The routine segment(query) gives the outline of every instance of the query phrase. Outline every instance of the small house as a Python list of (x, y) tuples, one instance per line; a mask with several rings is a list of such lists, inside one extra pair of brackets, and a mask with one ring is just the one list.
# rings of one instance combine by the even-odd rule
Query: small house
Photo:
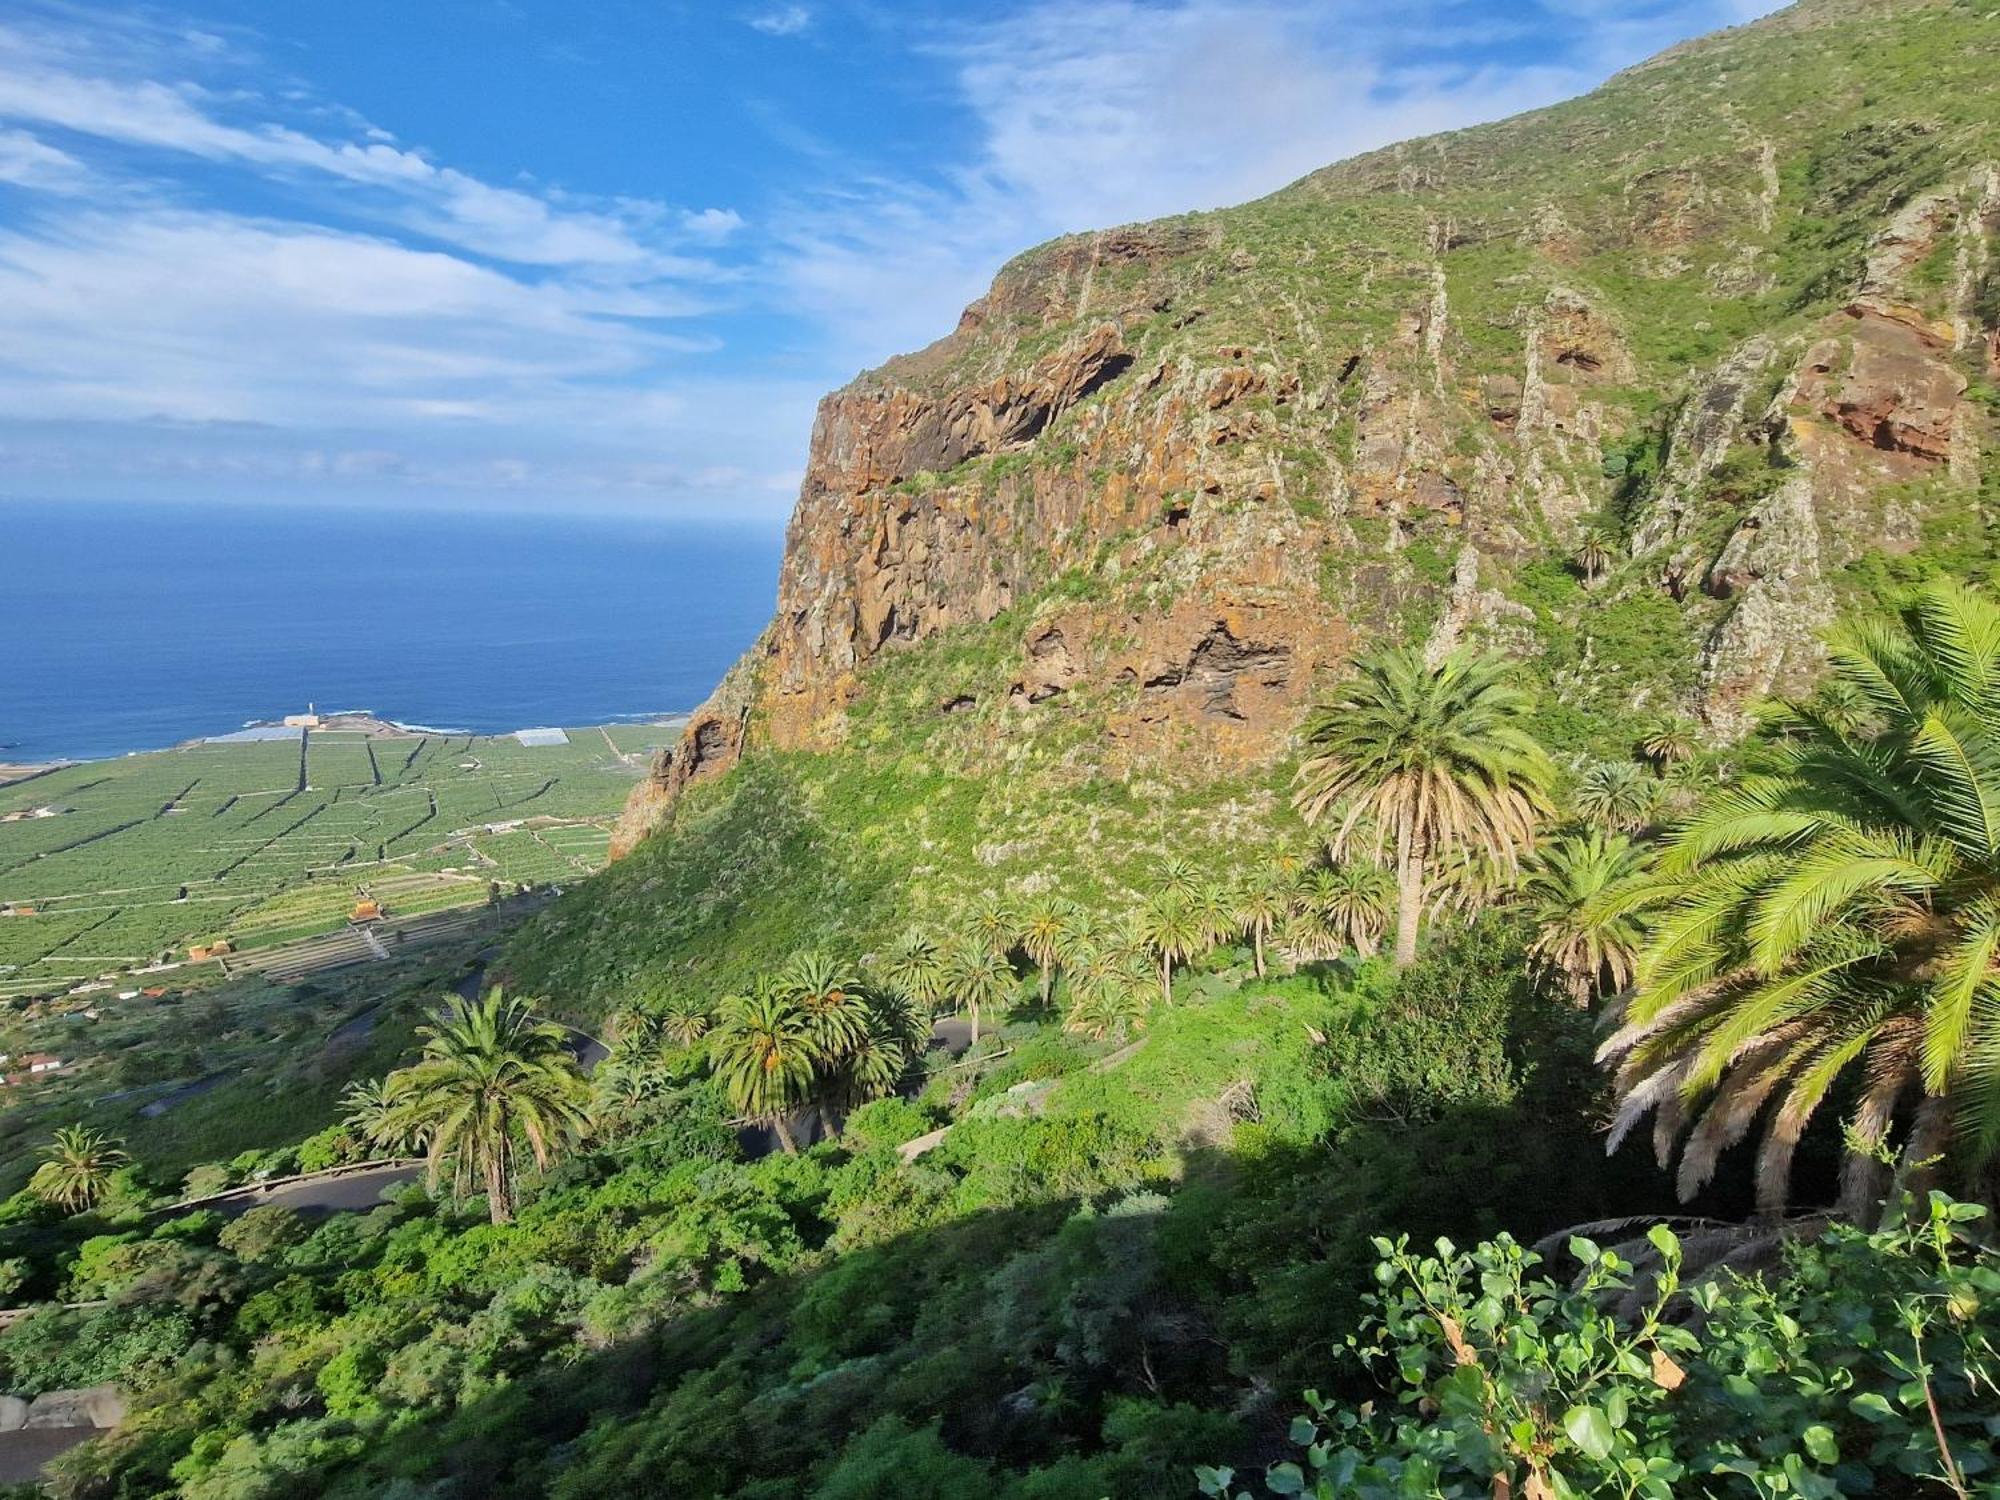
[(349, 920), (352, 925), (380, 921), (385, 914), (378, 902), (373, 899), (357, 900), (352, 909)]

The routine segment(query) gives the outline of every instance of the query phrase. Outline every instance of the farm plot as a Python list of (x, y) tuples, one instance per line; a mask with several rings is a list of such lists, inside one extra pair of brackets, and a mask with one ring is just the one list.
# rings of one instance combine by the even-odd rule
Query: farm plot
[(510, 737), (310, 735), (298, 740), (209, 744), (73, 767), (0, 790), (0, 813), (51, 808), (53, 813), (0, 824), (0, 902), (34, 914), (0, 918), (0, 997), (133, 968), (226, 935), (242, 950), (343, 929), (357, 900), (374, 899), (396, 917), (485, 903), (492, 885), (572, 881), (604, 863), (611, 822), (638, 774), (597, 729), (580, 729), (566, 746), (524, 747)]

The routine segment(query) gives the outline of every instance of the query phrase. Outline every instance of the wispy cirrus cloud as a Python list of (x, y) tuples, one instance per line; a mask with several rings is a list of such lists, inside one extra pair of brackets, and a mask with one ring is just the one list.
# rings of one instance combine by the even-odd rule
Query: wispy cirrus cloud
[[(492, 183), (407, 146), (341, 107), (294, 88), (262, 88), (270, 72), (225, 39), (136, 20), (95, 34), (55, 7), (34, 26), (0, 23), (0, 181), (18, 191), (0, 219), (0, 422), (0, 483), (65, 471), (63, 434), (96, 433), (79, 458), (113, 476), (189, 474), (208, 462), (218, 477), (521, 489), (533, 475), (576, 492), (659, 491), (677, 474), (691, 492), (732, 458), (700, 366), (718, 340), (701, 322), (742, 272), (718, 254), (745, 226), (733, 208), (676, 206), (644, 198), (586, 199), (548, 187)], [(198, 163), (251, 191), (219, 193), (179, 163)], [(325, 452), (375, 454), (370, 463), (320, 461)], [(662, 445), (685, 450), (679, 463), (656, 462)], [(103, 437), (126, 423), (113, 461)], [(265, 206), (253, 214), (233, 205), (251, 193)]]
[(89, 180), (89, 172), (78, 159), (25, 131), (0, 129), (0, 182), (47, 192), (65, 193), (81, 191)]
[(800, 305), (820, 307), (861, 361), (934, 339), (1010, 255), (1051, 235), (1247, 201), (1343, 158), (1411, 137), (1475, 124), (1570, 97), (1671, 42), (1733, 20), (1759, 0), (1547, 0), (1503, 10), (1471, 0), (1416, 0), (1388, 11), (1368, 0), (1300, 6), (1264, 0), (1040, 0), (977, 20), (939, 22), (913, 37), (913, 46), (942, 66), (974, 129), (975, 149), (928, 176), (850, 173), (795, 202), (780, 226), (780, 267)]
[[(19, 0), (0, 19), (0, 491), (58, 484), (97, 493), (216, 484), (306, 492), (513, 497), (550, 504), (583, 496), (779, 513), (803, 453), (814, 394), (862, 366), (936, 338), (1009, 256), (1052, 234), (1242, 201), (1356, 151), (1554, 101), (1678, 38), (1770, 8), (1755, 0), (1413, 0), (1391, 12), (1361, 0), (1302, 7), (1263, 0), (1002, 0), (990, 7), (774, 4), (701, 16), (686, 44), (741, 68), (740, 129), (686, 149), (732, 149), (726, 201), (673, 201), (613, 175), (613, 191), (581, 192), (536, 174), (538, 134), (567, 122), (535, 113), (482, 167), (399, 135), (279, 65), (258, 36), (160, 11)], [(656, 98), (642, 57), (600, 127), (651, 131), (674, 145), (679, 100)], [(531, 36), (532, 79), (559, 63), (604, 72), (622, 37)], [(809, 111), (832, 81), (854, 83), (871, 107)], [(753, 81), (790, 67), (797, 117)], [(811, 47), (766, 47), (742, 28), (776, 39), (811, 35)]]

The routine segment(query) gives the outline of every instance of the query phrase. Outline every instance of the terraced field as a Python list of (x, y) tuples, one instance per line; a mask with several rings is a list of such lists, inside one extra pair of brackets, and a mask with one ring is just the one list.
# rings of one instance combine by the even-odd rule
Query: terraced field
[(523, 746), (511, 737), (413, 735), (370, 738), (356, 732), (317, 732), (279, 741), (214, 743), (79, 765), (0, 787), (0, 815), (55, 809), (0, 826), (0, 999), (60, 992), (78, 984), (187, 960), (187, 947), (227, 937), (239, 955), (343, 929), (356, 902), (367, 898), (396, 918), (485, 903), (491, 891), (572, 880), (603, 865), (612, 820), (653, 747), (669, 737), (644, 725), (573, 729), (567, 746)]

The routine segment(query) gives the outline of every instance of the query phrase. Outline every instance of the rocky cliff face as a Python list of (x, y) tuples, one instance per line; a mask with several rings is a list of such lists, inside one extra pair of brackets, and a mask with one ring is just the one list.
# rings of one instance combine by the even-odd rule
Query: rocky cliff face
[(2000, 14), (1978, 0), (1810, 0), (1772, 19), (1681, 47), (1560, 108), (1356, 158), (1245, 208), (1059, 240), (1011, 263), (950, 336), (825, 398), (782, 567), (777, 616), (629, 809), (620, 846), (643, 836), (690, 781), (722, 771), (748, 748), (834, 746), (873, 660), (982, 625), (1006, 633), (1007, 681), (935, 704), (1005, 734), (1012, 719), (1089, 703), (1110, 768), (1160, 759), (1216, 768), (1272, 756), (1354, 643), (1401, 636), (1531, 643), (1531, 569), (1568, 560), (1586, 527), (1616, 536), (1615, 566), (1568, 623), (1587, 636), (1595, 614), (1650, 594), (1676, 601), (1699, 655), (1693, 681), (1617, 683), (1632, 699), (1677, 695), (1720, 736), (1741, 730), (1750, 700), (1809, 680), (1823, 629), (1861, 559), (1916, 551), (1945, 519), (1973, 514), (1992, 475), (1990, 386), (2000, 367)]

